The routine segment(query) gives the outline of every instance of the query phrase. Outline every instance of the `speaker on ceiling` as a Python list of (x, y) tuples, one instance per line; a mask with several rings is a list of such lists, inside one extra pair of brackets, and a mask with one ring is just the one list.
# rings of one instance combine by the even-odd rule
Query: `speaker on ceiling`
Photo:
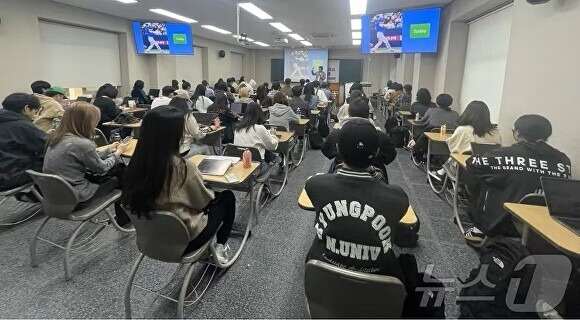
[(219, 57), (221, 58), (225, 58), (226, 54), (227, 53), (223, 50), (220, 50), (218, 53)]
[(548, 2), (551, 0), (527, 0), (528, 3), (534, 5), (543, 4)]

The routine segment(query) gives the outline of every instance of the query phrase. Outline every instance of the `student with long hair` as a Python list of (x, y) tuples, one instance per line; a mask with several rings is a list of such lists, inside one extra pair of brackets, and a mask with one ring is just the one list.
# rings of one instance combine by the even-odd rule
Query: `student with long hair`
[(342, 124), (344, 120), (345, 120), (349, 118), (349, 113), (348, 111), (350, 102), (355, 100), (358, 98), (362, 98), (364, 94), (360, 91), (358, 90), (354, 90), (350, 93), (350, 97), (346, 98), (346, 99), (345, 103), (341, 106), (337, 114), (337, 118), (338, 118), (340, 124)]
[(209, 146), (196, 144), (195, 141), (202, 139), (210, 132), (217, 129), (219, 127), (213, 126), (201, 128), (189, 108), (188, 101), (190, 99), (185, 99), (183, 95), (187, 93), (183, 90), (177, 90), (182, 92), (178, 94), (178, 96), (174, 97), (168, 105), (177, 109), (183, 113), (185, 122), (183, 136), (179, 147), (180, 156), (186, 158), (199, 154), (209, 155)]
[(173, 80), (172, 81), (171, 87), (172, 86), (174, 90), (179, 90), (179, 81), (175, 79)]
[(272, 100), (268, 95), (268, 90), (267, 86), (261, 85), (257, 87), (256, 92), (256, 97), (257, 101), (256, 102), (260, 104), (260, 106), (264, 108), (268, 108), (272, 106), (273, 105), (273, 101)]
[[(104, 153), (97, 153), (95, 144), (92, 139), (95, 134), (95, 129), (101, 117), (99, 109), (93, 105), (85, 102), (78, 102), (65, 111), (62, 121), (48, 142), (48, 146), (44, 160), (43, 173), (58, 175), (67, 181), (72, 187), (79, 201), (78, 208), (83, 208), (105, 196), (115, 189), (120, 189), (120, 177), (122, 176), (121, 155), (126, 150), (127, 144), (112, 144)], [(123, 225), (129, 221), (117, 203), (115, 206), (118, 224)], [(91, 178), (93, 175), (99, 175), (98, 179)], [(110, 177), (104, 179), (103, 174)]]
[[(501, 136), (497, 126), (491, 123), (489, 107), (484, 102), (475, 100), (469, 103), (459, 119), (458, 126), (450, 138), (446, 142), (451, 153), (457, 153), (462, 154), (471, 152), (471, 143), (502, 145)], [(447, 160), (446, 166), (453, 175), (456, 169), (456, 161)], [(436, 172), (432, 172), (432, 176), (441, 181), (443, 180), (445, 172), (443, 168)]]
[(202, 113), (207, 113), (207, 110), (209, 106), (213, 104), (213, 103), (206, 95), (206, 93), (207, 87), (202, 84), (198, 84), (191, 98), (191, 100), (194, 104), (194, 109)]
[(269, 124), (279, 126), (284, 126), (288, 132), (291, 123), (298, 123), (300, 119), (300, 116), (296, 115), (290, 106), (287, 98), (285, 94), (279, 91), (274, 95), (274, 105), (269, 108), (270, 117), (269, 120)]
[[(103, 126), (103, 123), (109, 122), (114, 120), (121, 112), (121, 110), (117, 108), (114, 99), (116, 99), (118, 94), (118, 90), (112, 86), (103, 85), (103, 86), (99, 88), (98, 93), (93, 103), (100, 111), (101, 117), (97, 128), (101, 130), (107, 139), (109, 139), (111, 134), (112, 129), (111, 127)], [(130, 134), (130, 129), (128, 133)]]
[(269, 130), (264, 127), (261, 123), (262, 115), (261, 107), (256, 103), (250, 103), (247, 107), (244, 116), (241, 121), (236, 127), (234, 138), (234, 143), (236, 146), (257, 148), (261, 156), (261, 173), (265, 173), (270, 167), (270, 163), (274, 161), (275, 156), (271, 151), (276, 150), (279, 141), (277, 137), (270, 134)]
[(136, 98), (138, 104), (151, 104), (151, 99), (146, 94), (144, 90), (145, 85), (144, 81), (140, 80), (136, 80), (138, 81), (135, 81), (134, 86), (131, 92), (131, 97)]
[(305, 85), (303, 92), (304, 98), (303, 98), (308, 104), (310, 109), (316, 109), (319, 99), (316, 93), (314, 85), (311, 83), (309, 83)]
[(232, 191), (214, 192), (205, 186), (202, 176), (194, 162), (185, 160), (179, 156), (179, 148), (184, 129), (184, 119), (182, 111), (168, 106), (161, 106), (147, 113), (143, 120), (139, 142), (129, 165), (126, 171), (123, 192), (123, 202), (131, 212), (139, 218), (151, 219), (152, 210), (163, 210), (175, 213), (185, 224), (191, 235), (190, 242), (184, 253), (188, 253), (198, 249), (210, 240), (217, 231), (217, 243), (215, 249), (218, 261), (223, 264), (228, 263), (228, 248), (226, 244), (230, 234), (235, 218), (235, 197)]
[(229, 99), (227, 95), (223, 92), (216, 93), (216, 99), (212, 105), (208, 109), (208, 113), (217, 113), (220, 119), (221, 125), (226, 126), (222, 143), (232, 143), (234, 139), (234, 131), (233, 129), (234, 123), (238, 121), (238, 115), (232, 112), (229, 105)]
[(420, 88), (416, 94), (416, 101), (411, 105), (410, 109), (413, 117), (418, 113), (422, 117), (424, 116), (428, 109), (437, 107), (437, 105), (431, 101), (432, 97), (428, 89), (424, 88)]

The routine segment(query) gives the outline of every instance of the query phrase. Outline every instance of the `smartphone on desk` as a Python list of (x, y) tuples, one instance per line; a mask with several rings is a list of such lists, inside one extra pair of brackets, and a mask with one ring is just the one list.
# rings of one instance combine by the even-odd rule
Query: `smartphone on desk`
[(128, 136), (124, 138), (120, 143), (122, 144), (126, 144), (130, 142), (133, 138), (132, 136)]

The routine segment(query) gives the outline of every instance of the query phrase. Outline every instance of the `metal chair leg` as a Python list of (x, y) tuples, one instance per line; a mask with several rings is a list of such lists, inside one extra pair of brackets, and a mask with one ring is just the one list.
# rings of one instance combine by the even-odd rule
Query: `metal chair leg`
[(189, 285), (194, 269), (194, 267), (195, 263), (191, 263), (186, 274), (186, 275), (183, 280), (182, 285), (179, 296), (178, 304), (177, 309), (177, 313), (176, 317), (179, 319), (183, 319), (184, 309), (184, 304), (187, 288)]
[(132, 269), (128, 280), (126, 285), (125, 292), (125, 298), (124, 302), (125, 308), (125, 318), (127, 319), (131, 319), (132, 317), (131, 302), (131, 293), (133, 285), (133, 282), (137, 272), (143, 260), (144, 256), (144, 254), (140, 254), (140, 255), (135, 262)]
[(50, 218), (51, 217), (46, 217), (39, 226), (36, 231), (31, 243), (30, 248), (31, 267), (35, 267), (37, 266), (36, 255), (36, 248), (38, 236), (43, 228)]
[(71, 279), (70, 262), (70, 254), (71, 248), (74, 242), (74, 241), (82, 229), (86, 224), (90, 223), (90, 220), (85, 220), (87, 221), (84, 221), (77, 227), (68, 241), (65, 250), (64, 258), (65, 278), (67, 281)]
[(124, 228), (119, 225), (116, 220), (110, 209), (111, 208), (106, 208), (105, 211), (111, 222), (115, 228), (119, 231), (126, 233), (133, 233), (135, 232), (135, 228)]

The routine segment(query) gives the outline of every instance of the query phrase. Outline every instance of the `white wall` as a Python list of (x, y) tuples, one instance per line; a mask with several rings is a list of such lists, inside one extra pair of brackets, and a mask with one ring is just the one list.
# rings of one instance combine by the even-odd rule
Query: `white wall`
[(580, 150), (578, 146), (578, 125), (575, 120), (580, 118), (579, 104), (580, 98), (580, 44), (574, 35), (580, 16), (580, 1), (572, 0), (560, 0), (541, 5), (532, 6), (523, 1), (515, 1), (513, 9), (511, 35), (510, 39), (499, 124), (505, 142), (512, 142), (511, 131), (514, 121), (523, 114), (535, 113), (547, 117), (553, 124), (553, 135), (549, 143), (564, 152), (571, 158), (574, 179), (580, 179)]

